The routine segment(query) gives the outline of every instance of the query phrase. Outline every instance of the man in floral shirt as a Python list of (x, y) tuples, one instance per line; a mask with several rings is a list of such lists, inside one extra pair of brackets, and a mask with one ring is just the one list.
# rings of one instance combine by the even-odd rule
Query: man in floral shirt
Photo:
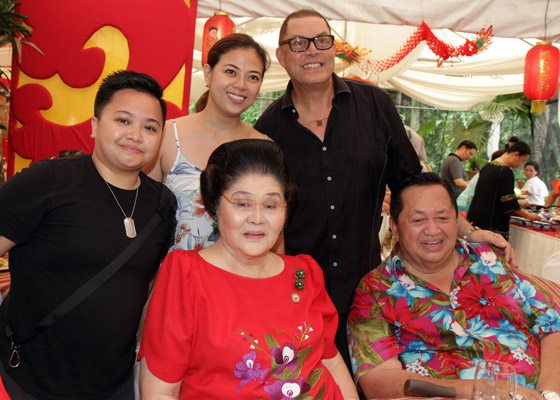
[(399, 190), (392, 192), (391, 209), (391, 226), (398, 242), (392, 254), (382, 265), (366, 275), (359, 284), (349, 319), (349, 340), (355, 377), (368, 398), (402, 397), (404, 381), (412, 378), (455, 388), (459, 398), (471, 398), (475, 363), (479, 360), (497, 360), (507, 362), (516, 368), (520, 385), (518, 393), (527, 398), (542, 398), (537, 390), (560, 392), (560, 306), (537, 281), (511, 268), (497, 251), (487, 245), (456, 240), (457, 208), (450, 190), (434, 173), (414, 175), (404, 181)]

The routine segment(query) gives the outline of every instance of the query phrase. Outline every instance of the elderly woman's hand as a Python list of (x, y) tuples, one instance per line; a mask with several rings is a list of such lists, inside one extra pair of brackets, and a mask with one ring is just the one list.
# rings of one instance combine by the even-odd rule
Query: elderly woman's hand
[(513, 267), (518, 267), (516, 257), (513, 248), (509, 242), (501, 235), (493, 232), (489, 230), (474, 230), (469, 235), (468, 240), (474, 242), (481, 242), (490, 244), (503, 249), (506, 261)]

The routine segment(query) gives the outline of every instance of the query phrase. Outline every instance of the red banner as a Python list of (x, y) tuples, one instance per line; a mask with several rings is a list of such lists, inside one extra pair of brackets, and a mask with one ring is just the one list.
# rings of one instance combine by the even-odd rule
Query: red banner
[[(147, 73), (157, 79), (164, 88), (169, 108), (168, 118), (187, 114), (188, 110), (197, 0), (49, 0), (22, 0), (18, 11), (28, 17), (27, 23), (31, 26), (32, 35), (29, 40), (35, 46), (23, 45), (21, 64), (17, 65), (15, 57), (12, 71), (9, 140), (10, 148), (22, 157), (34, 161), (55, 156), (62, 150), (80, 150), (90, 153), (93, 148), (90, 119), (93, 114), (93, 102), (98, 86), (105, 76), (116, 70), (124, 69)], [(8, 163), (8, 177), (13, 173), (13, 163)]]

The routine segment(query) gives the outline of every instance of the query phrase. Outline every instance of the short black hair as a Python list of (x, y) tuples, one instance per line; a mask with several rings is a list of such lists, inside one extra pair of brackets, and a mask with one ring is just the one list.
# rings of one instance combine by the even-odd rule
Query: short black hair
[(519, 141), (514, 143), (508, 147), (506, 147), (505, 152), (508, 153), (512, 153), (517, 152), (522, 156), (529, 155), (531, 154), (531, 150), (530, 146), (526, 143), (520, 140)]
[(253, 173), (272, 176), (279, 182), (283, 190), (285, 199), (288, 205), (288, 212), (292, 208), (295, 198), (295, 187), (290, 183), (282, 149), (274, 142), (263, 139), (243, 139), (225, 143), (216, 148), (210, 156), (206, 168), (202, 173), (200, 179), (200, 188), (204, 206), (210, 216), (215, 217), (223, 193), (229, 189), (234, 183), (245, 175)]
[(473, 149), (478, 150), (476, 145), (474, 142), (467, 140), (463, 140), (457, 147), (457, 149), (460, 149), (461, 147), (465, 147), (468, 149)]
[(537, 174), (537, 176), (540, 172), (540, 167), (538, 163), (536, 161), (530, 160), (525, 163), (524, 168), (528, 166), (533, 166)]
[(453, 192), (449, 185), (436, 174), (432, 172), (425, 172), (413, 175), (412, 175), (402, 180), (397, 189), (392, 191), (391, 194), (390, 215), (394, 222), (396, 223), (400, 214), (404, 208), (402, 194), (407, 188), (415, 186), (433, 186), (431, 185), (441, 186), (445, 188), (448, 194), (450, 200), (455, 210), (456, 214), (458, 214), (458, 209), (456, 201), (454, 197)]
[(94, 105), (94, 117), (99, 118), (105, 106), (109, 103), (116, 92), (126, 89), (130, 89), (149, 94), (159, 101), (162, 113), (162, 123), (166, 121), (167, 106), (165, 100), (163, 100), (163, 90), (159, 83), (153, 78), (146, 74), (133, 71), (123, 70), (119, 70), (105, 77), (100, 86), (96, 95)]

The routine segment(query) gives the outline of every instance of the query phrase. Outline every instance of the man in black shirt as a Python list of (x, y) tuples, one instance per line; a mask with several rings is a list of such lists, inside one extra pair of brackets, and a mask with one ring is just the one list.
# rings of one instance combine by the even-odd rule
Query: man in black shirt
[[(174, 226), (174, 196), (167, 188), (143, 174), (140, 169), (156, 155), (161, 138), (166, 109), (160, 85), (149, 76), (129, 71), (120, 71), (106, 78), (97, 93), (92, 128), (95, 145), (92, 155), (41, 161), (11, 178), (0, 190), (0, 254), (10, 250), (10, 268), (12, 284), (8, 300), (2, 306), (0, 314), (0, 330), (3, 334), (7, 324), (13, 330), (15, 343), (20, 343), (19, 364), (11, 356), (10, 340), (2, 334), (0, 338), (0, 371), (4, 385), (12, 398), (42, 399), (134, 400), (132, 369), (135, 358), (135, 342), (137, 329), (150, 282), (168, 248), (171, 230)], [(109, 279), (86, 298), (48, 327), (34, 335), (30, 334), (40, 321), (117, 257), (165, 203), (169, 206), (167, 216), (158, 224), (139, 250)], [(28, 341), (17, 341), (27, 336)]]
[[(392, 100), (385, 92), (371, 85), (341, 78), (334, 74), (334, 41), (329, 24), (321, 15), (312, 10), (300, 10), (289, 15), (282, 24), (276, 56), (291, 78), (285, 94), (269, 107), (255, 125), (256, 129), (269, 136), (283, 148), (291, 180), (299, 187), (298, 202), (291, 214), (284, 233), (285, 249), (288, 254), (308, 253), (312, 255), (324, 269), (327, 290), (339, 312), (339, 327), (336, 340), (339, 351), (350, 365), (346, 335), (346, 322), (356, 286), (362, 276), (380, 263), (380, 245), (378, 233), (381, 222), (381, 209), (386, 186), (395, 187), (404, 177), (421, 172), (421, 167)], [(471, 231), (463, 218), (459, 234), (473, 233), (470, 239), (485, 237), (485, 233)], [(506, 246), (507, 242), (497, 236), (495, 244)]]

